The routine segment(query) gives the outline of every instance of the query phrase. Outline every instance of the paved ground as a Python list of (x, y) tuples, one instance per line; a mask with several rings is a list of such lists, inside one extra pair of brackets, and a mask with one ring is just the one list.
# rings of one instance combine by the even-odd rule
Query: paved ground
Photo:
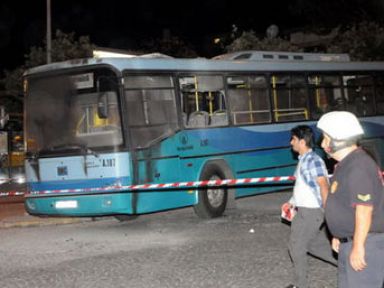
[[(190, 208), (142, 216), (133, 221), (122, 223), (110, 217), (67, 225), (41, 225), (28, 228), (16, 228), (0, 229), (0, 238), (2, 242), (0, 246), (0, 288), (29, 287), (50, 288), (61, 287), (101, 287), (105, 288), (126, 287), (198, 287), (211, 288), (285, 287), (290, 282), (291, 264), (287, 253), (286, 240), (289, 234), (289, 226), (281, 223), (279, 216), (279, 205), (289, 197), (289, 193), (275, 193), (237, 200), (238, 209), (227, 212), (224, 217), (208, 220), (202, 220), (196, 217)], [(310, 259), (309, 263), (311, 288), (336, 287), (336, 268), (315, 259)]]

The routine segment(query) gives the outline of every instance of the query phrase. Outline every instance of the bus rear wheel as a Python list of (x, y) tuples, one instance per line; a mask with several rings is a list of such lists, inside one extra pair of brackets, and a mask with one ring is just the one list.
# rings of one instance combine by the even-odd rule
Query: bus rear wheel
[[(226, 187), (207, 187), (209, 188), (198, 190), (198, 203), (194, 206), (194, 210), (197, 215), (201, 218), (207, 219), (221, 216), (224, 212), (226, 207), (228, 195)], [(216, 165), (209, 165), (205, 167), (201, 175), (201, 180), (216, 180), (225, 179), (225, 176), (221, 169)]]

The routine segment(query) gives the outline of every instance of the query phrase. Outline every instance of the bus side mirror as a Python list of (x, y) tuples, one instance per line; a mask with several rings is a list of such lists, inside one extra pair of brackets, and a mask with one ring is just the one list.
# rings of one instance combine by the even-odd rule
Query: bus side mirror
[(108, 117), (108, 94), (106, 93), (102, 93), (98, 98), (97, 109), (98, 117), (101, 119), (107, 119)]

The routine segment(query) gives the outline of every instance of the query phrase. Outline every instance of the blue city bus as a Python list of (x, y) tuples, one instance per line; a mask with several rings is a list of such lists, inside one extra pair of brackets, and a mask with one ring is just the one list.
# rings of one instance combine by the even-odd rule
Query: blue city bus
[(235, 179), (292, 175), (297, 162), (290, 149), (290, 129), (299, 124), (314, 126), (322, 114), (334, 110), (347, 110), (356, 114), (362, 121), (366, 134), (361, 143), (383, 167), (384, 143), (384, 66), (382, 62), (351, 62), (346, 54), (328, 54), (243, 51), (210, 59), (177, 59), (160, 55), (147, 55), (128, 58), (92, 58), (50, 64), (30, 69), (24, 74), (25, 102), (25, 137), (26, 155), (25, 166), (28, 189), (25, 201), (26, 210), (33, 215), (72, 216), (100, 216), (113, 215), (119, 219), (141, 214), (189, 206), (193, 206), (197, 215), (203, 218), (217, 217), (223, 214), (226, 208), (233, 207), (236, 198), (274, 191), (287, 186), (263, 185), (248, 187), (207, 187), (203, 189), (143, 190), (132, 191), (120, 188), (131, 185), (223, 179)]

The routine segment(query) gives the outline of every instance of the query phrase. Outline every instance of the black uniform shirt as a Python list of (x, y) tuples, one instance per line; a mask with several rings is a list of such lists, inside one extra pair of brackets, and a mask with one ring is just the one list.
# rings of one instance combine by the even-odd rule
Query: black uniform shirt
[(331, 180), (330, 187), (325, 210), (326, 221), (330, 231), (334, 237), (341, 238), (353, 236), (355, 227), (355, 209), (356, 205), (366, 205), (373, 206), (372, 224), (369, 232), (384, 232), (384, 186), (381, 172), (374, 160), (361, 149), (357, 149), (345, 157), (337, 166)]

